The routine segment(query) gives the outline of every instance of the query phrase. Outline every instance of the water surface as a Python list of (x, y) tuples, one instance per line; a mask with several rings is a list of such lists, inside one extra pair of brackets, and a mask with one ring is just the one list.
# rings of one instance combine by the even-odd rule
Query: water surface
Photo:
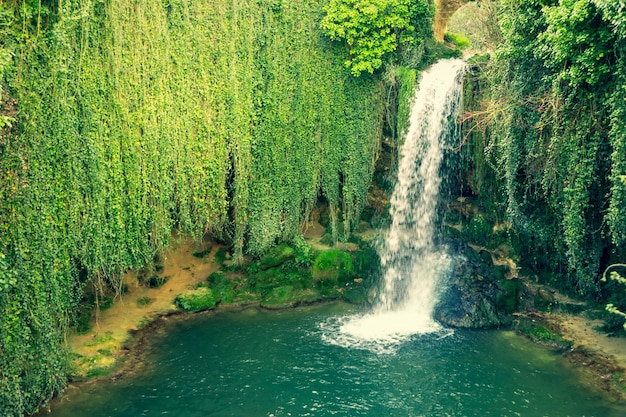
[(147, 416), (214, 417), (299, 416), (392, 416), (405, 417), (428, 416), (556, 416), (579, 416), (616, 417), (626, 415), (626, 408), (610, 404), (599, 395), (581, 387), (578, 373), (559, 356), (509, 332), (489, 331), (470, 331), (438, 332), (414, 337), (398, 346), (390, 353), (378, 353), (366, 348), (340, 346), (326, 341), (338, 317), (360, 313), (354, 307), (334, 303), (277, 312), (249, 308), (242, 311), (226, 311), (192, 317), (184, 321), (174, 320), (155, 336), (147, 353), (148, 371), (137, 377), (82, 386), (79, 391), (71, 393), (52, 409), (51, 417), (128, 417)]

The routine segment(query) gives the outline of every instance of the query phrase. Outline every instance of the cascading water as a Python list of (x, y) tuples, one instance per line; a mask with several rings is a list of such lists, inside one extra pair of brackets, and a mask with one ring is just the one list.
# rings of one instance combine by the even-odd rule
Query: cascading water
[(422, 74), (411, 108), (410, 126), (401, 149), (397, 182), (391, 198), (391, 213), (392, 222), (378, 251), (383, 273), (383, 282), (377, 303), (372, 312), (364, 316), (339, 318), (333, 323), (322, 323), (323, 337), (327, 342), (344, 346), (364, 347), (382, 352), (393, 351), (397, 345), (413, 335), (438, 331), (442, 329), (432, 318), (432, 311), (435, 306), (440, 282), (450, 268), (451, 260), (445, 248), (435, 246), (435, 226), (437, 218), (437, 206), (441, 178), (439, 173), (446, 139), (450, 131), (450, 118), (454, 119), (461, 106), (461, 79), (466, 65), (461, 59), (439, 61)]

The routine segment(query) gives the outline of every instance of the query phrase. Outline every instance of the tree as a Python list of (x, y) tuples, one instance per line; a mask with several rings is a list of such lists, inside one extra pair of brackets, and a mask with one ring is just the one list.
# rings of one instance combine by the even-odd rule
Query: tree
[(345, 63), (355, 77), (364, 72), (372, 73), (383, 65), (384, 58), (397, 50), (401, 44), (419, 44), (422, 40), (423, 29), (419, 27), (426, 23), (429, 27), (433, 12), (430, 2), (423, 0), (331, 0), (329, 4), (323, 8), (326, 14), (321, 23), (322, 28), (332, 40), (345, 40), (351, 56)]
[[(610, 269), (618, 267), (626, 268), (626, 264), (612, 264), (607, 267), (605, 271), (601, 280), (603, 282), (614, 281), (620, 284), (626, 285), (626, 278), (621, 275), (617, 272), (613, 271), (609, 274), (607, 280), (607, 273)], [(612, 303), (610, 303), (605, 306), (606, 311), (613, 314), (620, 316), (626, 319), (626, 314)], [(623, 324), (624, 329), (626, 329), (626, 323)]]

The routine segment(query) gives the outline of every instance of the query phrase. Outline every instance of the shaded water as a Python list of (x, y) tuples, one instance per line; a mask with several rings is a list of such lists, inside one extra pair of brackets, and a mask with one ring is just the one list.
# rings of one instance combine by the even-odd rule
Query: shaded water
[(226, 311), (168, 323), (160, 334), (155, 337), (145, 359), (153, 367), (144, 374), (131, 379), (82, 386), (78, 392), (70, 392), (48, 417), (126, 417), (149, 416), (193, 417), (320, 416), (389, 416), (406, 417), (429, 416), (559, 416), (581, 416), (614, 417), (626, 415), (626, 408), (609, 404), (600, 397), (580, 387), (576, 371), (568, 367), (560, 356), (546, 351), (509, 332), (459, 330), (447, 337), (430, 334), (414, 337), (391, 354), (379, 354), (363, 349), (348, 349), (324, 342), (319, 324), (335, 317), (357, 313), (354, 307), (336, 303), (277, 312), (271, 312), (250, 308), (239, 312)]

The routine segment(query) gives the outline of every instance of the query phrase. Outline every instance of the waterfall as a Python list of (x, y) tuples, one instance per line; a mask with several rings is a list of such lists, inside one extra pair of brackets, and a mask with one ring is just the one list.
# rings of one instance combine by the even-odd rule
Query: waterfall
[(378, 250), (384, 274), (384, 283), (377, 308), (378, 312), (409, 310), (419, 312), (421, 316), (429, 316), (436, 301), (437, 285), (449, 262), (445, 250), (435, 247), (434, 237), (438, 198), (441, 180), (439, 170), (443, 156), (445, 140), (450, 130), (450, 119), (458, 114), (461, 101), (461, 77), (466, 64), (461, 60), (443, 60), (431, 67), (422, 74), (412, 105), (409, 128), (401, 148), (397, 182), (391, 198), (391, 225), (385, 236), (384, 243)]
[(347, 346), (362, 346), (379, 351), (388, 351), (412, 335), (436, 332), (442, 329), (432, 318), (441, 281), (450, 269), (451, 259), (444, 247), (436, 246), (435, 231), (438, 213), (437, 208), (441, 181), (440, 170), (445, 143), (452, 129), (450, 121), (455, 119), (461, 107), (461, 80), (466, 65), (461, 59), (441, 60), (422, 73), (411, 107), (410, 124), (401, 147), (397, 181), (391, 199), (391, 224), (378, 251), (381, 261), (383, 277), (378, 300), (372, 312), (364, 316), (340, 318), (333, 327), (337, 327), (332, 335), (325, 333), (324, 338), (331, 343)]

